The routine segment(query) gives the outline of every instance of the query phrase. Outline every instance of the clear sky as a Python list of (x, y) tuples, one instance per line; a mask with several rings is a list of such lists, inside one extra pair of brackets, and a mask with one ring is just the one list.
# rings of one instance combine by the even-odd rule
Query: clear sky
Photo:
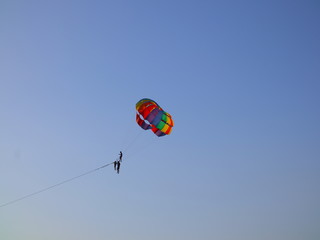
[[(0, 204), (4, 203), (90, 170), (115, 160), (120, 150), (125, 152), (120, 174), (116, 174), (111, 166), (59, 187), (0, 209), (0, 240), (134, 239), (141, 240), (192, 240), (196, 239), (213, 240), (316, 240), (320, 239), (320, 32), (320, 4), (318, 0), (284, 1), (280, 0), (268, 1), (101, 1), (35, 1), (1, 0), (0, 8)], [(175, 126), (170, 136), (158, 138), (149, 131), (142, 130), (135, 122), (135, 103), (142, 98), (151, 98), (174, 117)]]

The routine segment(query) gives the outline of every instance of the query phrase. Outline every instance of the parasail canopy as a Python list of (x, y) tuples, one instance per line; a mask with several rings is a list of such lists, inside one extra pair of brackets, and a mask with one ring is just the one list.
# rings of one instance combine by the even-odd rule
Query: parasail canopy
[(161, 136), (169, 135), (171, 132), (174, 125), (174, 123), (170, 114), (166, 112), (154, 101), (150, 99), (146, 98), (142, 99), (136, 103), (136, 111), (137, 109), (136, 117), (136, 121), (141, 128), (145, 130), (151, 129), (154, 133), (155, 134), (160, 137)]

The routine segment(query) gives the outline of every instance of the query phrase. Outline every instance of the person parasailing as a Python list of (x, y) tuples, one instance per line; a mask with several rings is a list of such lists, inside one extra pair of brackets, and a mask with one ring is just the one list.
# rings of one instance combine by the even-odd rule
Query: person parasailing
[(114, 170), (116, 171), (117, 165), (117, 161), (115, 161), (113, 162), (114, 166)]
[(117, 173), (119, 174), (120, 169), (120, 165), (121, 165), (119, 160), (118, 162), (117, 160)]
[(122, 162), (122, 158), (123, 154), (122, 151), (120, 151), (119, 156), (119, 161)]

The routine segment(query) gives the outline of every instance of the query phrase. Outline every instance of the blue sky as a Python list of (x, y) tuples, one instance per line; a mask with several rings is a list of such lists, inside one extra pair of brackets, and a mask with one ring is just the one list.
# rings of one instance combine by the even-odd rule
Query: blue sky
[[(7, 202), (113, 161), (120, 150), (124, 150), (124, 160), (119, 176), (109, 167), (59, 187), (0, 209), (0, 237), (5, 240), (80, 239), (173, 239), (238, 239), (268, 239), (277, 240), (320, 239), (320, 199), (320, 126), (320, 82), (320, 18), (318, 1), (60, 1), (5, 1), (0, 2), (0, 204)], [(160, 138), (139, 128), (135, 122), (135, 103), (142, 98), (151, 98), (173, 116), (175, 126), (171, 135)]]

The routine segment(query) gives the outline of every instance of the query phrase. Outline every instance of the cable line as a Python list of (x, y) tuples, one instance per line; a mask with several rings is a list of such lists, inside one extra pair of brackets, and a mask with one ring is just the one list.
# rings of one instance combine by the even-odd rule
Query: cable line
[(74, 180), (90, 174), (108, 166), (114, 163), (115, 162), (111, 162), (102, 166), (86, 172), (71, 178), (65, 180), (58, 183), (42, 189), (29, 194), (16, 199), (0, 205), (0, 208), (10, 205), (23, 200), (25, 199), (41, 193), (47, 191), (51, 189), (59, 186), (65, 184)]

